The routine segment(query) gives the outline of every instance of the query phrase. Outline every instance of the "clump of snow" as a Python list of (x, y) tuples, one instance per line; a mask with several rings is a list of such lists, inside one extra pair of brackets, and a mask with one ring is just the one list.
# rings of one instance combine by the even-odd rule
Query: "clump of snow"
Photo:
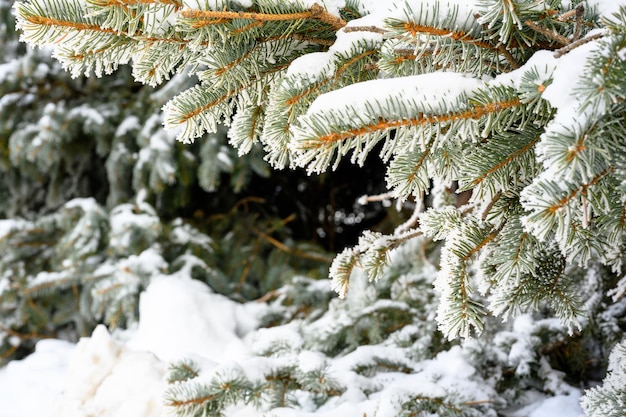
[(111, 212), (110, 217), (111, 234), (110, 241), (110, 246), (114, 249), (128, 253), (132, 245), (135, 235), (134, 230), (140, 230), (145, 234), (155, 237), (160, 229), (160, 220), (151, 209), (149, 212), (138, 212), (137, 207), (131, 204), (123, 204), (115, 207)]
[(67, 371), (72, 353), (75, 349), (75, 344), (63, 341), (50, 339), (38, 342), (35, 352), (23, 360), (12, 361), (5, 367), (0, 369), (0, 417), (22, 417), (47, 416), (62, 394), (69, 381), (69, 376)]
[(580, 393), (569, 395), (557, 395), (553, 397), (539, 399), (530, 405), (517, 410), (509, 415), (509, 417), (580, 417), (584, 416), (583, 411), (579, 404)]
[(292, 61), (288, 68), (286, 75), (291, 76), (298, 75), (310, 79), (310, 77), (315, 77), (314, 80), (321, 75), (330, 75), (334, 68), (332, 60), (332, 55), (326, 52), (316, 52), (312, 53), (306, 54)]
[(311, 372), (322, 369), (326, 366), (325, 356), (319, 352), (311, 351), (303, 351), (298, 355), (299, 369), (303, 372)]
[(221, 295), (213, 293), (206, 285), (199, 281), (175, 276), (160, 276), (154, 278), (146, 290), (140, 297), (139, 307), (140, 321), (135, 334), (129, 342), (129, 346), (138, 350), (144, 350), (152, 352), (164, 361), (173, 361), (190, 356), (200, 356), (222, 361), (245, 354), (246, 350), (238, 333), (239, 305)]
[(133, 132), (139, 131), (141, 128), (141, 124), (139, 118), (133, 115), (126, 117), (118, 126), (115, 133), (115, 137), (120, 137)]
[(54, 416), (63, 417), (95, 416), (104, 417), (124, 416), (143, 417), (159, 417), (165, 414), (162, 402), (162, 394), (165, 387), (165, 365), (150, 353), (132, 351), (114, 340), (104, 326), (97, 326), (91, 337), (80, 340), (72, 356), (68, 374), (68, 383), (63, 396), (63, 400), (58, 407)]
[(372, 80), (353, 84), (319, 96), (311, 105), (306, 114), (323, 113), (341, 113), (351, 109), (357, 114), (365, 115), (368, 110), (364, 103), (376, 102), (380, 103), (401, 101), (415, 103), (419, 108), (414, 109), (416, 113), (424, 110), (431, 114), (444, 105), (440, 97), (447, 97), (446, 103), (454, 102), (455, 98), (463, 94), (479, 88), (483, 83), (479, 80), (463, 74), (442, 72), (387, 79)]
[[(295, 367), (302, 373), (325, 369), (343, 390), (343, 394), (331, 399), (316, 411), (293, 408), (273, 408), (270, 414), (276, 416), (357, 417), (368, 415), (396, 417), (403, 403), (416, 397), (457, 398), (461, 402), (491, 402), (498, 395), (475, 368), (466, 348), (457, 345), (428, 360), (412, 359), (408, 351), (388, 341), (379, 345), (361, 346), (349, 354), (328, 357), (307, 347), (302, 335), (315, 330), (296, 320), (280, 326), (255, 330), (264, 307), (261, 303), (240, 304), (214, 293), (203, 283), (190, 279), (184, 271), (172, 275), (156, 276), (141, 296), (139, 325), (135, 328), (111, 334), (102, 326), (97, 327), (91, 337), (81, 339), (74, 349), (71, 344), (53, 341), (40, 342), (35, 353), (25, 360), (14, 362), (0, 372), (0, 392), (15, 392), (15, 407), (6, 406), (5, 396), (0, 396), (0, 417), (31, 417), (45, 415), (56, 417), (116, 416), (161, 417), (168, 413), (163, 404), (163, 393), (167, 386), (165, 379), (168, 362), (190, 357), (201, 366), (200, 383), (221, 376), (243, 375), (250, 381), (262, 382), (274, 370)], [(559, 417), (579, 417), (578, 391), (562, 383), (562, 378), (546, 366), (545, 377), (558, 395), (552, 398), (539, 394), (531, 406), (510, 412), (511, 417), (554, 417), (557, 409)], [(532, 333), (538, 326), (558, 326), (557, 321), (536, 323), (527, 315), (516, 320), (513, 330), (521, 335)], [(375, 366), (381, 358), (411, 371), (390, 370), (369, 375), (356, 372), (359, 367)], [(228, 416), (255, 417), (262, 412), (244, 404), (229, 407)], [(37, 408), (30, 399), (33, 394), (43, 401), (44, 408)], [(360, 297), (367, 300), (366, 289), (371, 287), (364, 282)], [(339, 319), (337, 312), (329, 311), (328, 317)], [(41, 385), (27, 386), (34, 379)], [(303, 392), (301, 400), (306, 403), (307, 399)], [(44, 391), (43, 384), (51, 387)]]
[[(282, 82), (290, 86), (297, 86), (301, 79), (306, 79), (308, 83), (316, 81), (324, 77), (330, 77), (337, 68), (337, 61), (352, 56), (358, 51), (364, 51), (368, 48), (372, 48), (381, 43), (383, 39), (382, 34), (369, 31), (347, 32), (342, 30), (337, 33), (336, 40), (327, 52), (308, 53), (294, 60), (289, 66), (287, 72), (287, 77)], [(362, 19), (357, 19), (349, 23), (351, 24)]]
[[(546, 66), (551, 62), (556, 65), (553, 76), (553, 81), (551, 85), (547, 86), (545, 90), (542, 94), (543, 98), (549, 101), (552, 106), (559, 109), (562, 114), (567, 108), (570, 112), (573, 110), (578, 110), (580, 98), (577, 98), (574, 80), (580, 80), (586, 70), (585, 63), (591, 54), (598, 49), (598, 42), (590, 42), (574, 49), (570, 52), (557, 59), (555, 58), (550, 59), (547, 51), (541, 52), (541, 56), (546, 60)], [(538, 67), (540, 65), (534, 64)]]
[(208, 250), (211, 250), (212, 239), (207, 235), (202, 233), (187, 223), (183, 223), (182, 219), (178, 218), (172, 222), (173, 229), (170, 234), (170, 238), (173, 243), (184, 245), (191, 243), (194, 243)]
[(297, 350), (301, 349), (304, 344), (304, 341), (298, 330), (298, 324), (294, 322), (281, 327), (269, 328), (262, 328), (257, 330), (254, 334), (250, 336), (251, 348), (257, 354), (261, 355), (276, 354), (282, 351)]
[(608, 0), (588, 0), (586, 1), (588, 9), (594, 8), (598, 11), (601, 16), (609, 17), (615, 13), (619, 12), (620, 7), (624, 7), (624, 3), (622, 1)]
[(93, 197), (87, 198), (76, 198), (71, 200), (64, 204), (64, 208), (69, 209), (79, 208), (85, 213), (94, 211), (94, 212), (98, 211), (96, 212), (105, 213)]
[(4, 219), (0, 221), (0, 239), (4, 239), (7, 235), (15, 230), (18, 230), (25, 227), (29, 224), (26, 220), (11, 219)]

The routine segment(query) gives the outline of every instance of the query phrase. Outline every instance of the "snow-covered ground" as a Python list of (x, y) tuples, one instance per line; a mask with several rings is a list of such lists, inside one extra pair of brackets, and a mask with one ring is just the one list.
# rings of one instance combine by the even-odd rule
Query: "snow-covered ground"
[[(275, 338), (277, 332), (285, 331), (284, 338), (290, 337), (288, 327), (284, 326), (268, 330), (255, 330), (256, 319), (266, 306), (261, 303), (239, 304), (213, 292), (201, 282), (176, 276), (164, 276), (154, 280), (141, 296), (139, 324), (134, 329), (110, 334), (104, 326), (97, 327), (91, 337), (82, 339), (76, 345), (58, 340), (44, 340), (38, 343), (36, 351), (26, 359), (11, 362), (0, 371), (0, 417), (153, 417), (170, 415), (163, 401), (163, 392), (167, 385), (165, 378), (168, 362), (189, 357), (217, 368), (222, 364), (244, 362), (252, 356), (252, 345), (262, 343), (264, 335)], [(344, 395), (341, 401), (316, 413), (286, 409), (274, 410), (274, 415), (289, 416), (359, 417), (364, 415), (393, 416), (396, 411), (393, 402), (411, 383), (420, 385), (420, 390), (438, 392), (441, 384), (453, 386), (476, 371), (463, 357), (459, 347), (440, 353), (435, 359), (424, 361), (418, 374), (387, 376), (385, 388), (369, 398)], [(580, 392), (573, 390), (568, 394), (547, 398), (538, 395), (530, 405), (509, 413), (510, 417), (578, 417), (584, 415), (578, 403)], [(355, 354), (334, 364), (333, 371), (338, 381), (349, 381), (348, 364), (359, 356), (358, 349)], [(465, 390), (464, 396), (480, 398), (489, 388), (474, 384), (463, 384), (455, 388)], [(243, 406), (237, 410), (230, 410), (236, 417), (259, 416), (259, 411)], [(314, 353), (310, 352), (299, 358), (308, 363), (316, 362)], [(437, 375), (437, 385), (424, 382), (433, 375)]]

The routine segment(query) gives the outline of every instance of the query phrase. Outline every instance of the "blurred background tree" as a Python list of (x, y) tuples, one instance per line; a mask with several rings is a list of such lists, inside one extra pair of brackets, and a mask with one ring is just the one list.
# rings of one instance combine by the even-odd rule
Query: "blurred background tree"
[[(4, 361), (28, 354), (41, 337), (62, 337), (72, 340), (91, 333), (93, 326), (101, 321), (113, 326), (126, 326), (136, 319), (138, 295), (156, 273), (171, 273), (188, 266), (193, 277), (208, 283), (214, 290), (242, 301), (258, 298), (290, 281), (297, 273), (326, 279), (331, 253), (355, 242), (363, 227), (390, 228), (387, 210), (382, 204), (359, 206), (356, 201), (360, 195), (379, 192), (384, 189), (383, 164), (373, 162), (361, 170), (347, 163), (336, 173), (310, 178), (302, 171), (271, 171), (259, 146), (241, 158), (228, 143), (223, 129), (191, 145), (182, 144), (162, 128), (161, 106), (173, 95), (196, 82), (185, 74), (176, 76), (166, 86), (155, 89), (135, 82), (127, 66), (104, 78), (72, 78), (50, 55), (50, 50), (35, 50), (18, 41), (11, 1), (0, 0), (0, 180), (0, 358)], [(351, 181), (358, 174), (360, 182)]]

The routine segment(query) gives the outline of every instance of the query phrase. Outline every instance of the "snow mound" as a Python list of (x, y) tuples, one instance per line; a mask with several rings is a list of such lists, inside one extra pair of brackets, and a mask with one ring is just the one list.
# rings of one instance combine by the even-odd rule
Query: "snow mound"
[(247, 315), (242, 306), (221, 295), (213, 293), (205, 284), (199, 281), (175, 276), (160, 276), (154, 278), (140, 299), (139, 308), (140, 321), (135, 333), (129, 341), (129, 347), (138, 350), (143, 350), (151, 352), (164, 361), (173, 361), (192, 356), (201, 356), (221, 361), (233, 356), (238, 357), (244, 354), (245, 348), (240, 336), (243, 331), (244, 324), (239, 325), (239, 321), (244, 322)]
[(107, 417), (122, 416), (145, 417), (157, 417), (165, 415), (165, 408), (162, 404), (162, 394), (166, 385), (164, 378), (166, 366), (152, 354), (147, 352), (132, 351), (113, 339), (104, 326), (98, 326), (90, 338), (84, 338), (79, 341), (71, 358), (68, 375), (68, 384), (62, 399), (53, 416), (64, 417), (83, 417), (90, 416)]

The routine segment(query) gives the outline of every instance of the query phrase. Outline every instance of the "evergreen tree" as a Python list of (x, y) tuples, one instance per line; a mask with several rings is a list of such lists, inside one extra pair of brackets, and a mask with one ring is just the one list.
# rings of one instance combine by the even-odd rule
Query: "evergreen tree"
[[(240, 156), (255, 155), (262, 146), (265, 160), (275, 168), (304, 168), (309, 174), (338, 169), (343, 158), (362, 165), (377, 152), (386, 167), (387, 192), (378, 198), (394, 201), (412, 214), (392, 232), (366, 231), (354, 246), (339, 252), (329, 272), (339, 296), (346, 296), (360, 266), (369, 279), (382, 284), (392, 273), (391, 258), (407, 249), (428, 248), (440, 258), (434, 286), (439, 297), (436, 314), (421, 312), (410, 305), (384, 304), (366, 311), (402, 328), (421, 314), (436, 317), (441, 340), (428, 325), (429, 343), (441, 344), (483, 333), (513, 350), (515, 336), (506, 337), (490, 317), (507, 318), (530, 312), (556, 315), (568, 329), (570, 337), (546, 326), (532, 329), (539, 341), (529, 348), (554, 365), (564, 357), (570, 370), (575, 365), (557, 341), (568, 339), (567, 349), (612, 348), (623, 336), (623, 309), (606, 307), (611, 302), (621, 306), (626, 287), (623, 264), (626, 203), (625, 83), (626, 7), (618, 3), (595, 9), (591, 2), (550, 0), (409, 1), (393, 3), (359, 0), (333, 1), (323, 6), (313, 2), (284, 0), (194, 1), (164, 0), (120, 1), (36, 0), (16, 3), (17, 22), (27, 43), (55, 48), (52, 53), (73, 76), (110, 74), (122, 64), (131, 64), (133, 77), (144, 84), (174, 86), (158, 92), (174, 96), (164, 106), (164, 123), (184, 144), (217, 131), (222, 122), (229, 126), (228, 139)], [(192, 366), (177, 366), (170, 401), (180, 415), (214, 414), (235, 401), (253, 401), (262, 388), (273, 392), (271, 406), (283, 405), (287, 390), (309, 391), (318, 405), (343, 389), (328, 378), (325, 385), (313, 385), (316, 376), (289, 366), (256, 382), (235, 373), (234, 379), (198, 387)], [(347, 330), (336, 327), (324, 352), (345, 351), (349, 346), (377, 343), (391, 335), (385, 332), (386, 325), (360, 327), (361, 313), (353, 315)], [(444, 415), (473, 415), (473, 401), (416, 395), (406, 405), (406, 415), (428, 412)], [(604, 387), (590, 392), (584, 403), (590, 407), (605, 394), (619, 404), (623, 392), (612, 387), (620, 362), (616, 359)], [(515, 377), (532, 385), (541, 379), (542, 361), (536, 358), (515, 363)], [(145, 235), (151, 214), (141, 193), (134, 211), (122, 205), (118, 213), (132, 213)], [(146, 181), (155, 176), (165, 182), (178, 173), (149, 164)], [(198, 81), (177, 96), (173, 91), (182, 87), (180, 74), (194, 73)], [(158, 161), (162, 141), (146, 135), (155, 152), (143, 160)], [(156, 237), (137, 236), (147, 250)], [(494, 386), (493, 405), (507, 388)], [(73, 203), (65, 208), (89, 211), (86, 204)], [(43, 275), (35, 283), (51, 280)]]

